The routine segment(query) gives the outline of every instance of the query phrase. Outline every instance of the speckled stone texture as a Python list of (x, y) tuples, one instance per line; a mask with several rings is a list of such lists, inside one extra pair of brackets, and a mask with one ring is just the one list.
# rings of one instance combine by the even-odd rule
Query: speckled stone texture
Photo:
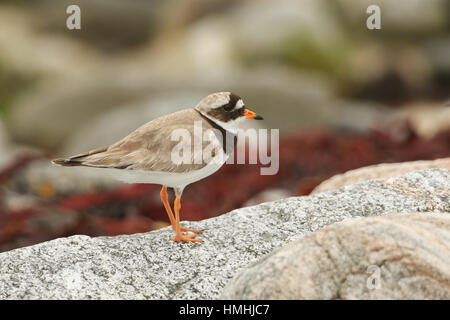
[(399, 175), (414, 171), (427, 169), (428, 168), (442, 168), (450, 170), (450, 158), (441, 158), (443, 159), (413, 161), (398, 163), (385, 163), (369, 166), (347, 171), (345, 173), (336, 175), (324, 181), (315, 188), (312, 192), (312, 194), (328, 191), (335, 190), (344, 186), (364, 181), (375, 179), (380, 179), (385, 180), (393, 177)]
[(222, 298), (229, 299), (450, 299), (450, 213), (415, 213), (413, 214), (399, 214), (355, 219), (330, 226), (289, 244), (266, 256), (253, 266), (238, 274), (224, 290)]
[(236, 273), (281, 246), (337, 222), (358, 217), (366, 217), (407, 212), (450, 212), (450, 171), (443, 169), (428, 169), (411, 173), (384, 181), (368, 181), (344, 187), (338, 190), (305, 197), (295, 197), (236, 210), (221, 216), (199, 222), (182, 223), (187, 226), (206, 230), (202, 235), (203, 243), (174, 243), (168, 239), (172, 234), (170, 227), (148, 233), (122, 236), (90, 238), (84, 235), (58, 239), (33, 246), (0, 253), (0, 299), (214, 299), (220, 297), (225, 286)]

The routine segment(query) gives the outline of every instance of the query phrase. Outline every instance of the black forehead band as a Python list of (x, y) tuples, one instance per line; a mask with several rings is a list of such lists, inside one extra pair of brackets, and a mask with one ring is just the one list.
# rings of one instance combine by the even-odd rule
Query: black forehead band
[(233, 93), (230, 93), (229, 98), (229, 102), (225, 105), (221, 107), (224, 107), (229, 106), (233, 108), (235, 107), (237, 103), (241, 98)]
[(223, 107), (228, 106), (235, 107), (237, 103), (241, 98), (235, 94), (231, 93), (229, 102), (221, 107), (209, 111), (208, 114), (221, 121), (226, 122), (237, 119), (238, 117), (243, 116), (245, 111), (244, 108), (235, 109), (230, 112), (224, 111)]

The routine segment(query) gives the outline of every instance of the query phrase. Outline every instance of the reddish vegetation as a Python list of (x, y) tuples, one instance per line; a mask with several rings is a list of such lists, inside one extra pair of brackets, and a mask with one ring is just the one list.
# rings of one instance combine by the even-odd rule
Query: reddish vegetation
[[(292, 195), (307, 195), (323, 180), (335, 174), (360, 167), (385, 162), (399, 162), (426, 159), (433, 159), (450, 156), (450, 130), (442, 132), (429, 141), (417, 136), (410, 129), (406, 128), (399, 139), (395, 134), (376, 131), (366, 133), (336, 133), (325, 131), (302, 132), (280, 139), (280, 170), (276, 176), (260, 176), (258, 165), (226, 165), (215, 174), (188, 187), (183, 196), (182, 220), (199, 220), (215, 216), (240, 207), (249, 199), (267, 188), (283, 188), (289, 190)], [(128, 234), (148, 231), (168, 224), (168, 220), (159, 198), (159, 185), (124, 185), (114, 190), (99, 190), (93, 193), (67, 195), (61, 198), (55, 197), (51, 200), (43, 200), (39, 205), (13, 212), (8, 211), (0, 201), (0, 251), (8, 250), (16, 247), (33, 244), (58, 237), (75, 234), (104, 235)], [(20, 170), (34, 159), (20, 159), (0, 172), (0, 184), (4, 184), (7, 179), (12, 179), (15, 172)], [(57, 220), (57, 224), (50, 227), (44, 222)]]

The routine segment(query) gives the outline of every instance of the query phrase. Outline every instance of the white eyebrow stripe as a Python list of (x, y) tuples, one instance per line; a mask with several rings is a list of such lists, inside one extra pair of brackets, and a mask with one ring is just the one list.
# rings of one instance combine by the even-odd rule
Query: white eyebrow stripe
[(211, 109), (215, 109), (223, 106), (229, 103), (230, 99), (229, 96), (220, 96), (212, 103), (211, 103), (210, 107)]

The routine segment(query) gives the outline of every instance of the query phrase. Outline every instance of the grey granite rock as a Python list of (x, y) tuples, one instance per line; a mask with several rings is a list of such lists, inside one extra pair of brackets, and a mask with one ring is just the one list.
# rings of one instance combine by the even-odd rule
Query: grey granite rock
[(168, 239), (172, 231), (167, 228), (143, 234), (94, 238), (79, 236), (58, 239), (33, 246), (0, 253), (0, 299), (56, 299), (60, 298), (79, 299), (104, 299), (108, 298), (129, 299), (212, 299), (220, 297), (224, 287), (235, 274), (258, 259), (289, 242), (334, 223), (356, 217), (378, 216), (390, 213), (415, 212), (450, 212), (450, 171), (443, 169), (428, 169), (382, 181), (368, 181), (345, 187), (338, 190), (305, 197), (295, 197), (236, 210), (224, 215), (199, 222), (183, 223), (189, 226), (206, 230), (201, 236), (204, 243), (175, 244)]
[(223, 298), (240, 299), (450, 299), (450, 213), (414, 213), (389, 215), (378, 217), (361, 218), (335, 224), (283, 247), (270, 254), (251, 267), (238, 274), (224, 290)]
[(363, 167), (345, 172), (345, 173), (336, 175), (324, 181), (313, 190), (311, 194), (339, 189), (344, 186), (349, 185), (368, 180), (378, 179), (379, 180), (386, 180), (395, 176), (429, 168), (442, 168), (450, 170), (450, 158), (440, 158), (442, 159), (430, 160), (424, 160), (395, 163), (385, 163)]

